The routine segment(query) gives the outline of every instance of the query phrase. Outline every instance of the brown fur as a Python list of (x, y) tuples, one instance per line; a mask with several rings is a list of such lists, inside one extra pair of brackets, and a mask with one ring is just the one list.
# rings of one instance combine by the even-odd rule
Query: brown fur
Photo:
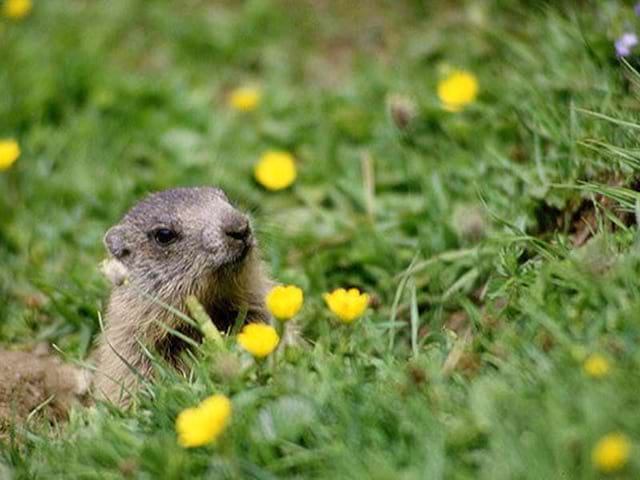
[[(185, 344), (160, 326), (159, 322), (199, 340), (197, 332), (159, 303), (165, 303), (187, 314), (185, 299), (190, 295), (195, 295), (208, 312), (219, 329), (227, 332), (239, 312), (247, 310), (247, 321), (268, 321), (269, 317), (264, 305), (264, 297), (271, 284), (259, 257), (253, 235), (238, 240), (248, 226), (248, 218), (234, 208), (221, 190), (209, 187), (172, 189), (151, 195), (132, 208), (122, 221), (107, 232), (105, 242), (110, 254), (107, 270), (116, 273), (112, 275), (114, 284), (105, 319), (105, 330), (97, 350), (97, 373), (94, 385), (97, 393), (114, 402), (126, 403), (142, 377), (148, 379), (152, 374), (152, 364), (143, 346), (161, 355), (176, 366)], [(153, 235), (160, 228), (169, 228), (178, 233), (178, 239), (169, 245), (160, 245)]]

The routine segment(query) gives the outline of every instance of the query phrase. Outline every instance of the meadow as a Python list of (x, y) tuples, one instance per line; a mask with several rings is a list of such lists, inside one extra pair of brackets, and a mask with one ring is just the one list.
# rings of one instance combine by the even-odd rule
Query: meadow
[[(533, 1), (309, 0), (35, 0), (25, 14), (0, 16), (0, 138), (20, 145), (20, 156), (0, 171), (0, 347), (28, 348), (44, 341), (68, 362), (86, 363), (98, 337), (110, 285), (100, 271), (104, 232), (146, 193), (176, 186), (216, 185), (252, 216), (265, 260), (277, 282), (304, 290), (304, 306), (292, 320), (303, 341), (257, 363), (230, 335), (218, 349), (206, 345), (192, 352), (193, 372), (186, 378), (158, 361), (155, 382), (126, 410), (104, 403), (74, 409), (66, 422), (51, 423), (35, 415), (0, 439), (0, 479), (364, 478), (379, 479), (628, 479), (640, 477), (640, 241), (637, 230), (639, 214), (640, 46), (615, 41), (640, 29), (632, 1), (537, 2)], [(187, 449), (177, 441), (176, 417), (213, 394), (226, 394), (233, 407), (227, 426), (213, 444)], [(265, 152), (287, 152), (295, 161), (296, 180), (273, 191), (256, 179), (255, 166)], [(337, 288), (357, 288), (369, 295), (368, 311), (347, 326), (330, 311), (322, 295)], [(459, 105), (447, 105), (443, 83), (458, 71), (478, 89)], [(233, 103), (238, 88), (247, 88), (256, 98)]]

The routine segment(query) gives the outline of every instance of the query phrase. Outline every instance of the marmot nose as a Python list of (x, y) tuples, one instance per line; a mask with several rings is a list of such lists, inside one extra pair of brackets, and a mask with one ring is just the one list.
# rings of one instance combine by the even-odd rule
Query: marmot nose
[(251, 230), (249, 222), (246, 218), (242, 217), (235, 217), (234, 219), (227, 222), (223, 229), (224, 234), (232, 239), (242, 241), (246, 241), (249, 237), (251, 233)]

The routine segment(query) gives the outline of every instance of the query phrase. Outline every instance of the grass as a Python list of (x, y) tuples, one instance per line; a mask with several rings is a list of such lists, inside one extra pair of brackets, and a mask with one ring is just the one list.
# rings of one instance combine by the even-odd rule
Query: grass
[[(629, 2), (582, 2), (574, 7), (502, 0), (486, 2), (372, 1), (356, 6), (348, 2), (111, 0), (107, 2), (36, 0), (32, 14), (20, 22), (0, 21), (0, 136), (17, 138), (24, 152), (14, 167), (0, 176), (0, 344), (16, 346), (43, 341), (55, 344), (68, 360), (85, 361), (94, 344), (109, 288), (96, 267), (104, 255), (101, 236), (145, 192), (181, 185), (217, 184), (255, 217), (265, 258), (278, 281), (302, 286), (307, 301), (297, 321), (310, 347), (290, 350), (273, 369), (256, 376), (236, 374), (239, 353), (231, 338), (226, 359), (202, 350), (188, 379), (158, 364), (157, 382), (126, 412), (103, 404), (74, 410), (68, 422), (55, 425), (31, 420), (0, 446), (0, 478), (364, 478), (495, 479), (602, 478), (590, 459), (594, 444), (608, 432), (623, 431), (634, 445), (628, 465), (608, 478), (638, 478), (640, 351), (640, 245), (637, 232), (640, 107), (634, 57), (627, 65), (614, 57), (612, 41), (624, 30), (640, 27)], [(176, 446), (175, 415), (214, 392), (224, 392), (234, 400), (232, 425), (216, 447), (185, 450)], [(290, 190), (269, 193), (253, 182), (252, 167), (262, 151), (275, 148), (291, 151), (298, 161), (299, 179)], [(351, 329), (334, 327), (320, 294), (337, 286), (357, 286), (375, 297), (370, 313)], [(480, 79), (480, 99), (458, 114), (442, 111), (435, 86), (449, 66), (466, 68)], [(249, 83), (261, 84), (265, 97), (258, 111), (244, 115), (230, 111), (224, 100), (230, 88)], [(418, 116), (406, 130), (395, 127), (386, 106), (390, 94), (402, 94), (414, 101)], [(602, 380), (586, 376), (581, 364), (588, 353), (604, 354), (613, 367)]]

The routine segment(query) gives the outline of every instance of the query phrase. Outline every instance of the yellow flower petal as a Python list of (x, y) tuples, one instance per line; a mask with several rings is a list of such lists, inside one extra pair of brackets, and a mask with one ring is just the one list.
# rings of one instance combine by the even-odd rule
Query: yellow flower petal
[(593, 354), (588, 356), (583, 365), (584, 371), (590, 376), (596, 378), (601, 378), (605, 376), (609, 373), (610, 369), (610, 365), (607, 359), (603, 356), (599, 354)]
[(178, 436), (178, 441), (180, 445), (187, 448), (200, 446), (215, 442), (225, 429), (231, 416), (232, 409), (230, 400), (226, 396), (218, 394), (209, 397), (202, 402), (196, 407), (188, 408), (182, 411), (178, 416), (176, 420), (176, 429)]
[(242, 112), (249, 112), (255, 110), (260, 104), (262, 96), (261, 92), (258, 88), (252, 87), (241, 87), (233, 90), (230, 94), (228, 99), (230, 107)]
[(344, 323), (351, 323), (365, 312), (369, 301), (369, 297), (366, 293), (362, 293), (356, 288), (349, 289), (348, 291), (343, 288), (339, 288), (330, 293), (325, 293), (323, 297), (330, 310)]
[(0, 171), (7, 170), (12, 166), (19, 157), (21, 153), (18, 143), (13, 140), (2, 140), (0, 143)]
[(2, 11), (6, 17), (18, 20), (26, 16), (31, 12), (32, 8), (32, 0), (5, 0)]
[(241, 347), (257, 358), (264, 358), (273, 352), (279, 344), (279, 337), (276, 331), (272, 326), (262, 323), (250, 323), (244, 327), (241, 333), (237, 335), (237, 340)]
[(594, 447), (592, 451), (592, 462), (598, 469), (604, 472), (612, 472), (620, 470), (624, 467), (628, 460), (631, 448), (630, 442), (624, 434), (620, 433), (613, 433), (603, 436)]
[(292, 319), (299, 311), (303, 304), (303, 291), (299, 288), (290, 284), (289, 286), (277, 286), (270, 291), (266, 298), (266, 305), (268, 309), (274, 317), (282, 321)]
[(462, 108), (476, 99), (478, 92), (478, 81), (474, 75), (465, 71), (454, 71), (438, 83), (437, 92), (444, 109), (451, 112), (456, 112), (462, 110)]
[(257, 181), (266, 188), (273, 191), (280, 190), (288, 187), (295, 181), (297, 174), (295, 163), (292, 155), (286, 152), (280, 151), (268, 151), (262, 155), (255, 167), (254, 174)]

